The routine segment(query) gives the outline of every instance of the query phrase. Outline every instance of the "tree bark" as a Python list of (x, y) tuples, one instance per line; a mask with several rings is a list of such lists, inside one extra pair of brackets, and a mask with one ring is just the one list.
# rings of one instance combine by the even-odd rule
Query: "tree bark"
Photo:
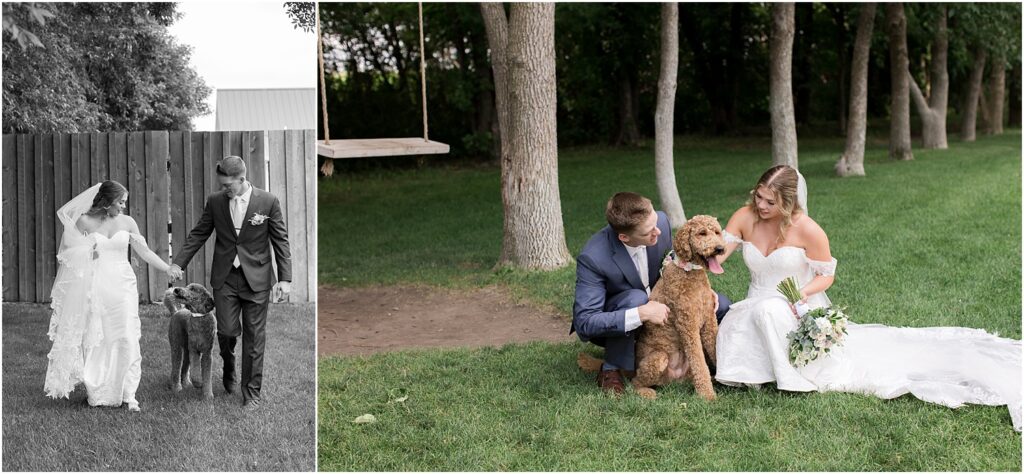
[(1006, 61), (1004, 56), (1000, 55), (993, 55), (991, 64), (992, 66), (989, 78), (989, 83), (988, 104), (990, 108), (988, 115), (989, 120), (987, 133), (992, 134), (1003, 134), (1005, 91), (1005, 77)]
[(948, 105), (948, 95), (949, 81), (947, 69), (948, 38), (946, 8), (943, 6), (936, 22), (931, 54), (930, 88), (929, 95), (926, 100), (914, 77), (908, 75), (908, 81), (912, 98), (922, 121), (922, 129), (923, 147), (927, 149), (948, 149), (946, 129), (946, 121)]
[(1007, 123), (1009, 127), (1016, 128), (1021, 128), (1022, 110), (1021, 97), (1021, 63), (1016, 63), (1012, 70), (1008, 95), (1008, 116)]
[(975, 47), (973, 62), (968, 84), (968, 90), (965, 101), (960, 133), (962, 141), (971, 142), (976, 140), (976, 136), (978, 112), (978, 107), (982, 86), (983, 75), (987, 58), (987, 50), (982, 47)]
[(618, 145), (637, 146), (640, 141), (640, 135), (637, 123), (636, 112), (634, 108), (634, 85), (630, 77), (630, 72), (623, 72), (619, 82), (619, 132), (614, 144)]
[(892, 85), (890, 115), (891, 123), (889, 153), (890, 157), (897, 160), (912, 160), (909, 97), (909, 64), (906, 39), (906, 19), (902, 3), (888, 3), (886, 7), (886, 18), (888, 29)]
[(794, 3), (777, 3), (771, 5), (770, 70), (770, 106), (772, 137), (772, 157), (774, 166), (783, 164), (798, 168), (797, 142), (792, 85), (792, 51), (794, 35)]
[(674, 110), (677, 82), (679, 51), (678, 24), (678, 4), (674, 2), (662, 3), (661, 16), (661, 55), (655, 121), (655, 164), (656, 180), (661, 206), (668, 216), (670, 222), (676, 227), (680, 227), (687, 221), (679, 194), (674, 169), (673, 146)]
[(504, 231), (501, 256), (497, 265), (529, 269), (549, 270), (567, 266), (571, 260), (565, 241), (558, 185), (554, 29), (554, 3), (513, 3), (507, 20), (502, 4), (481, 3), (481, 7), (492, 55), (502, 146), (502, 194), (504, 209)]
[(877, 5), (873, 3), (867, 3), (862, 6), (858, 21), (851, 70), (851, 90), (849, 106), (849, 114), (845, 148), (844, 153), (836, 164), (836, 171), (839, 176), (864, 176), (865, 172), (863, 162), (866, 137), (868, 74), (871, 41), (873, 32), (874, 20)]

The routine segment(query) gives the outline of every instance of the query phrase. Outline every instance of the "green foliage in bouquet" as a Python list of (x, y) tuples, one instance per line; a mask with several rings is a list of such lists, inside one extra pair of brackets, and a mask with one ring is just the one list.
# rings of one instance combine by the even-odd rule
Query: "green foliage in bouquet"
[(787, 335), (789, 342), (789, 360), (796, 367), (801, 367), (823, 355), (827, 355), (834, 348), (839, 346), (843, 343), (847, 330), (848, 319), (842, 307), (834, 307), (812, 309), (801, 318), (798, 328)]

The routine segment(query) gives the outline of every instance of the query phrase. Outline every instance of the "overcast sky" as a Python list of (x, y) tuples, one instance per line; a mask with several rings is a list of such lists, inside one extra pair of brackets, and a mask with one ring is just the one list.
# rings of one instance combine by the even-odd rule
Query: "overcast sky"
[[(180, 43), (192, 46), (191, 64), (210, 88), (316, 88), (317, 64), (315, 34), (293, 28), (282, 2), (221, 2), (185, 1), (178, 4), (178, 11), (185, 15), (168, 29)], [(214, 130), (216, 91), (207, 99), (212, 114), (194, 119), (195, 129), (199, 131)]]

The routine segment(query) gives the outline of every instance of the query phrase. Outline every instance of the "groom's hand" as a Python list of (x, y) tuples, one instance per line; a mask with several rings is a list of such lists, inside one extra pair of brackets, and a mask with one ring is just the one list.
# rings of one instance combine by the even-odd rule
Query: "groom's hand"
[(274, 302), (284, 301), (287, 298), (291, 291), (291, 282), (287, 281), (280, 281), (273, 287), (273, 298)]
[(639, 307), (638, 308), (639, 318), (643, 324), (651, 323), (651, 324), (659, 326), (665, 324), (670, 310), (665, 304), (655, 301), (651, 301)]

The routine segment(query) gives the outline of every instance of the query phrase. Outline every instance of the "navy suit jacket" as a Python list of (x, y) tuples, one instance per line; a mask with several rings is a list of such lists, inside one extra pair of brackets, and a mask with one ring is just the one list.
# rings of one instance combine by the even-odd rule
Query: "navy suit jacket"
[[(598, 337), (625, 336), (625, 312), (628, 308), (614, 309), (606, 307), (606, 301), (618, 294), (631, 289), (644, 290), (642, 280), (625, 246), (618, 238), (618, 234), (609, 226), (605, 226), (586, 243), (577, 259), (577, 273), (572, 326), (570, 332), (576, 331), (583, 341)], [(648, 280), (652, 290), (660, 276), (661, 261), (672, 247), (671, 229), (666, 213), (657, 210), (658, 219), (657, 225), (661, 232), (656, 245), (647, 247)]]

